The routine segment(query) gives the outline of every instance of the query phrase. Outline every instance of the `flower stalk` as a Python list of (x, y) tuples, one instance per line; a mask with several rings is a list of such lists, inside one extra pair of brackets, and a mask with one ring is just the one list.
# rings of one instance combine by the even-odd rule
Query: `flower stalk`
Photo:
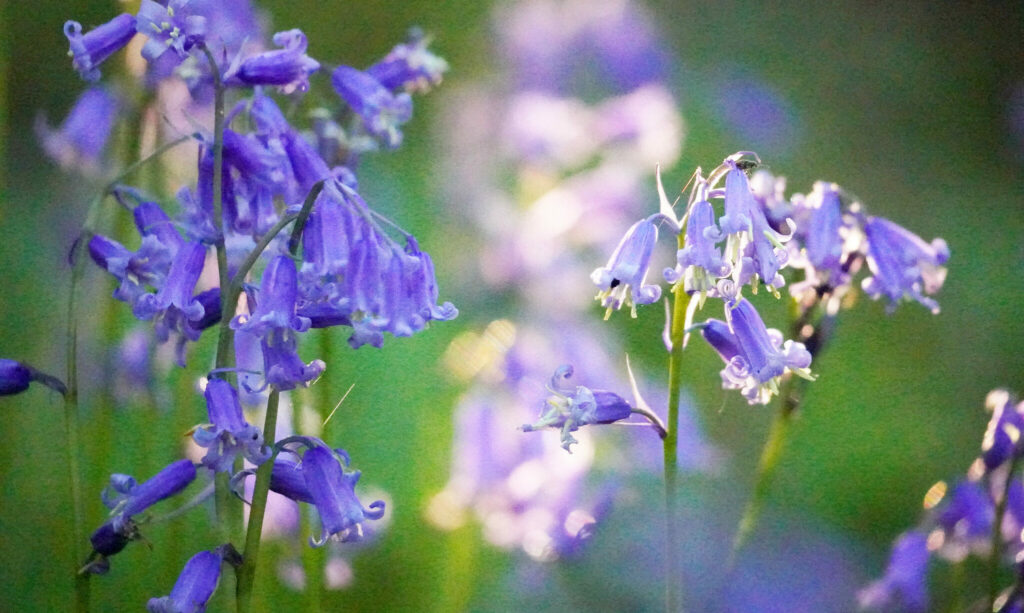
[[(673, 288), (673, 308), (670, 331), (671, 348), (669, 361), (668, 412), (663, 440), (666, 537), (665, 563), (666, 577), (665, 606), (668, 613), (682, 610), (682, 580), (679, 561), (678, 498), (677, 490), (678, 468), (678, 436), (680, 400), (686, 313), (690, 298), (681, 282)], [(679, 249), (683, 248), (684, 235), (680, 233), (678, 237)]]
[[(251, 503), (249, 521), (246, 534), (242, 563), (237, 572), (236, 600), (238, 613), (246, 613), (251, 610), (254, 582), (260, 546), (262, 529), (270, 483), (271, 473), (277, 453), (276, 448), (273, 455), (258, 468)], [(263, 433), (266, 440), (275, 440), (279, 398), (279, 390), (272, 388), (268, 398)]]

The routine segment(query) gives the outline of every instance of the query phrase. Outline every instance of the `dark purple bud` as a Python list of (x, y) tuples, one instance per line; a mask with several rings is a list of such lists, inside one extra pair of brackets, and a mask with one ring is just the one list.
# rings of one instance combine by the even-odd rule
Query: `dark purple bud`
[(150, 599), (146, 609), (151, 613), (175, 613), (190, 612), (201, 613), (206, 610), (206, 604), (216, 589), (219, 581), (222, 559), (220, 555), (210, 551), (202, 551), (193, 556), (185, 565), (169, 596)]
[(105, 556), (111, 556), (116, 554), (123, 550), (131, 540), (129, 536), (120, 531), (116, 530), (111, 522), (104, 524), (91, 535), (90, 541), (94, 551)]
[(83, 35), (81, 23), (74, 21), (67, 21), (64, 25), (64, 33), (69, 42), (69, 54), (73, 59), (73, 65), (83, 79), (90, 82), (98, 81), (101, 75), (98, 67), (111, 55), (126, 45), (136, 34), (136, 20), (132, 15), (124, 13)]
[(13, 360), (0, 358), (0, 395), (12, 395), (27, 390), (32, 379), (32, 371), (27, 367), (20, 363)]
[(204, 309), (203, 317), (197, 321), (192, 323), (196, 330), (205, 330), (220, 322), (222, 313), (221, 312), (220, 288), (212, 288), (196, 295), (194, 299), (202, 305)]

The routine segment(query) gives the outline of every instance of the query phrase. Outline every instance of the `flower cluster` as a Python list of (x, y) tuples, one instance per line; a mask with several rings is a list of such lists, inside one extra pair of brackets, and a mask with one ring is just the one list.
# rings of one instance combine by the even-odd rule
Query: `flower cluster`
[[(459, 313), (450, 302), (440, 304), (433, 261), (413, 236), (372, 209), (360, 193), (356, 171), (363, 154), (396, 148), (403, 142), (402, 127), (412, 116), (413, 96), (439, 83), (448, 65), (428, 49), (429, 38), (418, 30), (367, 69), (336, 65), (327, 77), (337, 95), (312, 111), (308, 128), (284, 116), (274, 92), (298, 101), (325, 65), (308, 55), (307, 35), (296, 29), (276, 32), (268, 46), (249, 2), (220, 3), (203, 0), (142, 0), (136, 14), (123, 14), (87, 32), (74, 20), (64, 24), (73, 66), (85, 81), (98, 82), (103, 64), (137, 35), (147, 38), (140, 51), (147, 68), (143, 85), (159, 100), (172, 85), (191, 95), (184, 112), (212, 106), (215, 123), (179, 140), (197, 147), (190, 169), (196, 180), (180, 187), (174, 204), (147, 193), (152, 187), (115, 184), (108, 190), (132, 214), (138, 238), (134, 248), (87, 225), (83, 244), (94, 262), (117, 280), (113, 298), (128, 304), (135, 319), (151, 322), (158, 342), (177, 336), (177, 363), (186, 366), (186, 341), (199, 342), (205, 330), (219, 325), (220, 343), (204, 389), (208, 421), (191, 429), (191, 441), (206, 453), (197, 464), (188, 458), (173, 462), (141, 484), (128, 475), (114, 474), (102, 497), (111, 515), (91, 536), (93, 552), (84, 570), (105, 573), (109, 558), (141, 536), (140, 527), (153, 519), (144, 514), (150, 507), (185, 490), (194, 480), (211, 481), (216, 473), (227, 473), (243, 499), (242, 480), (262, 465), (270, 475), (270, 489), (315, 507), (323, 528), (312, 544), (359, 539), (364, 523), (384, 516), (382, 500), (363, 507), (354, 491), (360, 472), (348, 470), (349, 456), (314, 437), (290, 437), (275, 442), (278, 393), (311, 385), (327, 368), (322, 360), (305, 361), (298, 355), (304, 335), (315, 329), (339, 326), (351, 327), (350, 345), (382, 347), (385, 333), (404, 338), (423, 331), (432, 321), (452, 320)], [(50, 156), (86, 171), (101, 169), (103, 148), (124, 103), (99, 84), (84, 93), (59, 129), (40, 121), (40, 136)], [(253, 565), (227, 545), (192, 556), (168, 597), (150, 599), (149, 611), (203, 611), (217, 585), (222, 562)], [(12, 360), (0, 360), (0, 394), (18, 393), (36, 380), (63, 391), (58, 380)], [(248, 423), (240, 399), (270, 389), (265, 429)], [(214, 489), (211, 484), (179, 510), (201, 503)], [(240, 389), (227, 380), (232, 373), (239, 377)], [(231, 366), (231, 338), (238, 364)], [(252, 507), (266, 505), (253, 493)]]
[[(884, 576), (859, 591), (859, 602), (862, 609), (919, 612), (928, 610), (927, 577), (929, 560), (934, 556), (956, 564), (971, 555), (993, 559), (1002, 564), (1012, 563), (1019, 575), (1024, 551), (1022, 532), (1024, 525), (1024, 486), (1019, 469), (1020, 460), (1024, 457), (1024, 441), (1020, 438), (1024, 424), (1024, 402), (1018, 402), (1008, 391), (1000, 389), (989, 393), (985, 404), (992, 414), (982, 442), (981, 454), (970, 467), (965, 478), (950, 488), (945, 482), (937, 482), (924, 497), (926, 515), (918, 525), (896, 538)], [(1024, 604), (1024, 595), (1018, 584), (1002, 592), (997, 601), (998, 611), (1018, 611)]]
[[(753, 305), (741, 296), (744, 286), (756, 294), (761, 285), (778, 298), (790, 270), (802, 270), (802, 276), (787, 283), (804, 316), (819, 304), (833, 317), (843, 296), (851, 290), (854, 276), (866, 260), (872, 274), (862, 281), (863, 290), (873, 298), (888, 297), (890, 311), (904, 298), (915, 300), (937, 314), (939, 306), (930, 296), (941, 288), (949, 252), (942, 238), (928, 243), (889, 220), (865, 214), (863, 206), (833, 183), (817, 182), (810, 194), (785, 197), (785, 180), (756, 169), (761, 162), (755, 153), (741, 152), (729, 156), (705, 178), (699, 168), (694, 175), (695, 186), (684, 214), (678, 218), (658, 178), (661, 212), (634, 224), (619, 243), (606, 267), (596, 269), (591, 277), (607, 315), (624, 304), (630, 304), (635, 318), (637, 305), (655, 302), (662, 293), (658, 285), (644, 285), (657, 241), (657, 222), (669, 227), (681, 238), (674, 268), (664, 270), (664, 280), (691, 296), (685, 323), (687, 331), (698, 328), (727, 365), (722, 372), (723, 388), (740, 390), (750, 404), (766, 404), (778, 390), (778, 378), (788, 372), (811, 379), (809, 368), (818, 338), (801, 327), (794, 331), (804, 342), (784, 340), (780, 332), (767, 329)], [(713, 318), (694, 326), (695, 310), (703, 308), (708, 297), (721, 299), (725, 306), (725, 322)], [(714, 200), (722, 200), (722, 215), (715, 215)]]

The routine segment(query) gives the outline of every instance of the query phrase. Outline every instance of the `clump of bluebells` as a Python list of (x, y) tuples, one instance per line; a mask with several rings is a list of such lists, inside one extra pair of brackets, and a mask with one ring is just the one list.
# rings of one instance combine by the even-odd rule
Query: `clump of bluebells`
[[(924, 497), (925, 512), (919, 524), (896, 538), (883, 576), (862, 589), (857, 596), (862, 610), (883, 611), (896, 610), (917, 613), (929, 610), (928, 579), (930, 561), (934, 559), (960, 565), (968, 556), (987, 560), (990, 572), (987, 594), (980, 590), (971, 597), (979, 599), (969, 609), (1008, 613), (1022, 610), (1024, 603), (1024, 485), (1020, 469), (1024, 450), (1024, 404), (1007, 390), (997, 389), (988, 394), (985, 405), (991, 416), (981, 444), (981, 453), (968, 469), (964, 477), (951, 486), (941, 481), (932, 486)], [(1010, 567), (1012, 580), (1008, 587), (1000, 583), (1002, 569)]]
[[(869, 272), (859, 285), (872, 298), (886, 297), (890, 313), (904, 299), (915, 301), (937, 314), (940, 308), (931, 296), (942, 287), (949, 250), (942, 238), (929, 243), (889, 220), (869, 214), (858, 200), (834, 183), (817, 182), (808, 194), (785, 195), (786, 181), (760, 168), (760, 158), (750, 151), (732, 154), (706, 176), (699, 167), (690, 180), (693, 186), (684, 208), (676, 209), (657, 175), (658, 211), (632, 224), (606, 263), (590, 275), (606, 317), (626, 305), (635, 319), (638, 306), (656, 303), (663, 293), (659, 283), (647, 282), (660, 231), (676, 237), (676, 266), (663, 270), (663, 279), (671, 285), (663, 337), (669, 356), (668, 419), (664, 422), (645, 406), (618, 411), (616, 403), (603, 404), (585, 387), (555, 391), (537, 424), (522, 428), (528, 431), (544, 425), (561, 429), (565, 450), (576, 440), (569, 434), (584, 425), (617, 423), (638, 412), (648, 419), (664, 440), (666, 503), (666, 576), (677, 577), (675, 499), (677, 468), (676, 451), (683, 355), (692, 333), (698, 332), (725, 364), (720, 372), (723, 389), (737, 390), (750, 405), (766, 405), (778, 396), (779, 410), (759, 465), (756, 489), (745, 510), (733, 543), (733, 556), (752, 532), (775, 469), (788, 423), (803, 397), (797, 385), (815, 380), (811, 362), (829, 340), (839, 311), (866, 261)], [(759, 293), (781, 298), (781, 289), (788, 287), (794, 314), (788, 335), (768, 327), (750, 298)], [(945, 521), (970, 535), (986, 535), (989, 524), (972, 511), (971, 490), (964, 489), (963, 501)], [(898, 548), (901, 560), (921, 560), (919, 538), (909, 536)], [(919, 602), (918, 583), (896, 570), (892, 584), (908, 588), (907, 602)], [(670, 578), (666, 595), (667, 611), (680, 607), (678, 586)], [(698, 313), (707, 309), (722, 315), (698, 321)]]
[[(224, 562), (236, 568), (240, 609), (248, 609), (267, 489), (316, 508), (322, 527), (310, 544), (359, 540), (365, 523), (383, 518), (383, 501), (364, 506), (355, 492), (360, 473), (351, 469), (349, 455), (316, 437), (295, 436), (275, 441), (278, 394), (315, 383), (329, 364), (300, 356), (304, 340), (313, 330), (340, 326), (351, 330), (349, 345), (382, 347), (386, 335), (405, 338), (459, 314), (451, 303), (439, 304), (434, 264), (413, 235), (373, 210), (359, 190), (356, 171), (363, 154), (398, 148), (413, 110), (412, 96), (440, 83), (448, 64), (428, 49), (429, 39), (417, 29), (370, 68), (335, 66), (324, 78), (336, 93), (304, 115), (286, 119), (281, 96), (293, 107), (311, 106), (303, 96), (327, 68), (309, 55), (306, 34), (296, 29), (277, 32), (266, 47), (258, 16), (248, 2), (219, 3), (196, 0), (142, 0), (137, 14), (124, 13), (91, 30), (72, 20), (64, 25), (73, 68), (90, 84), (59, 129), (40, 120), (38, 130), (46, 152), (63, 164), (91, 174), (103, 173), (105, 146), (125, 101), (100, 81), (112, 58), (138, 35), (147, 70), (141, 86), (155, 93), (162, 82), (182, 81), (190, 92), (189, 109), (213, 107), (214, 122), (181, 139), (198, 147), (191, 180), (171, 202), (141, 187), (113, 183), (108, 190), (132, 216), (136, 238), (119, 238), (97, 232), (92, 209), (72, 262), (80, 268), (84, 253), (117, 282), (112, 298), (126, 304), (135, 318), (151, 324), (157, 342), (175, 339), (177, 364), (187, 367), (189, 344), (215, 336), (218, 344), (214, 367), (203, 381), (207, 417), (188, 432), (203, 457), (174, 461), (143, 482), (125, 474), (113, 474), (101, 498), (111, 513), (89, 538), (93, 551), (79, 573), (106, 573), (112, 557), (143, 536), (153, 508), (191, 488), (200, 490), (168, 518), (210, 497), (217, 474), (252, 508), (246, 542), (224, 543), (189, 558), (169, 595), (149, 600), (149, 611), (203, 611), (217, 587)], [(0, 360), (0, 394), (18, 394), (37, 381), (65, 394), (62, 381), (11, 359)], [(234, 378), (237, 374), (246, 397), (267, 393), (267, 416), (263, 429), (248, 422)], [(257, 474), (252, 500), (245, 500), (245, 479)]]

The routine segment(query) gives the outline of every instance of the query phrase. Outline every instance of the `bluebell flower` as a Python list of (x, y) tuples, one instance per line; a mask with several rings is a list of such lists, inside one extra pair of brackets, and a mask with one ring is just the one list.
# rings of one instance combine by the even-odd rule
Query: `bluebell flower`
[(362, 535), (363, 529), (362, 524), (367, 520), (377, 520), (384, 516), (384, 505), (383, 501), (375, 501), (365, 509), (356, 496), (354, 488), (360, 477), (360, 471), (344, 472), (339, 459), (347, 463), (346, 457), (323, 446), (314, 446), (303, 454), (301, 468), (309, 494), (313, 500), (321, 520), (322, 529), (319, 539), (311, 538), (311, 544), (317, 547), (325, 544), (328, 540), (343, 541), (358, 540)]
[(393, 92), (402, 91), (424, 92), (441, 83), (443, 73), (449, 69), (445, 60), (427, 49), (430, 40), (420, 29), (412, 29), (406, 42), (396, 45), (382, 60), (367, 68), (366, 73), (375, 79), (382, 85)]
[(804, 240), (808, 260), (814, 268), (816, 275), (833, 286), (841, 284), (848, 275), (842, 268), (843, 248), (843, 238), (840, 232), (843, 224), (840, 198), (836, 186), (819, 182), (815, 186), (816, 205), (812, 209)]
[(1004, 464), (1012, 457), (1021, 453), (1024, 443), (1021, 439), (1024, 434), (1024, 403), (1014, 406), (1014, 400), (1006, 390), (994, 390), (987, 395), (986, 405), (992, 412), (982, 443), (982, 459), (987, 469), (992, 470)]
[(745, 298), (726, 303), (727, 323), (712, 319), (705, 323), (702, 332), (703, 336), (719, 353), (726, 365), (721, 374), (725, 389), (739, 389), (750, 404), (766, 404), (774, 394), (778, 393), (778, 380), (787, 370), (803, 378), (812, 378), (809, 369), (812, 357), (803, 344), (790, 340), (783, 342), (782, 334), (777, 330), (768, 330), (754, 307)]
[(424, 329), (430, 321), (447, 321), (457, 316), (458, 310), (449, 302), (438, 305), (438, 288), (433, 264), (429, 254), (421, 251), (414, 237), (406, 234), (405, 246), (400, 246), (382, 232), (372, 220), (368, 206), (354, 190), (339, 181), (332, 180), (326, 182), (314, 206), (303, 234), (302, 299), (298, 313), (309, 318), (313, 326), (350, 325), (354, 332), (348, 343), (355, 348), (366, 344), (382, 347), (384, 331), (396, 336), (409, 336)]
[(40, 371), (30, 366), (10, 359), (0, 358), (0, 396), (17, 394), (26, 390), (32, 382), (38, 382), (62, 394), (67, 394), (67, 389), (63, 382), (53, 376)]
[(571, 453), (571, 445), (579, 442), (570, 434), (585, 425), (608, 424), (628, 418), (632, 415), (632, 408), (627, 401), (616, 394), (602, 390), (592, 390), (583, 386), (574, 387), (567, 382), (574, 372), (571, 365), (561, 365), (552, 376), (548, 388), (552, 395), (547, 399), (545, 409), (539, 420), (531, 424), (525, 424), (521, 427), (524, 432), (539, 430), (548, 427), (560, 428), (562, 447)]
[(958, 562), (971, 551), (984, 551), (990, 542), (995, 514), (993, 501), (982, 485), (975, 481), (960, 481), (935, 510), (934, 517), (937, 526), (943, 531), (944, 537), (939, 551), (943, 556)]
[(101, 76), (99, 67), (109, 56), (123, 48), (136, 34), (136, 20), (132, 15), (124, 13), (84, 34), (82, 32), (82, 26), (79, 22), (68, 20), (64, 25), (64, 33), (69, 42), (69, 55), (73, 60), (73, 65), (83, 79), (90, 82), (98, 81)]
[(596, 297), (606, 309), (606, 319), (612, 311), (619, 309), (624, 303), (630, 306), (632, 315), (636, 317), (636, 306), (655, 302), (661, 297), (661, 288), (657, 285), (646, 285), (646, 279), (654, 246), (659, 232), (651, 217), (636, 222), (626, 233), (612, 254), (606, 266), (593, 271), (591, 279), (600, 291)]
[(683, 279), (686, 292), (707, 292), (714, 289), (716, 279), (730, 274), (730, 266), (723, 259), (721, 250), (716, 244), (722, 240), (723, 236), (716, 226), (713, 207), (705, 198), (696, 202), (690, 209), (686, 229), (684, 248), (677, 250), (677, 267), (673, 269), (666, 269), (664, 275), (667, 281), (674, 284)]
[(786, 283), (778, 272), (787, 262), (787, 253), (782, 247), (782, 241), (787, 239), (774, 230), (768, 222), (764, 211), (753, 194), (745, 171), (740, 166), (738, 153), (724, 160), (723, 167), (727, 169), (725, 180), (725, 213), (719, 220), (721, 231), (728, 236), (725, 257), (734, 270), (738, 272), (738, 281), (741, 285), (760, 278), (771, 290), (782, 286)]
[(260, 138), (266, 142), (267, 148), (281, 152), (275, 163), (280, 166), (280, 158), (286, 159), (290, 175), (283, 182), (283, 195), (286, 203), (295, 204), (303, 201), (314, 184), (331, 176), (331, 170), (316, 148), (291, 127), (274, 101), (258, 91), (252, 98), (250, 116), (255, 124)]
[(27, 390), (32, 380), (32, 372), (28, 367), (16, 361), (4, 358), (0, 358), (0, 395), (12, 395)]
[(116, 96), (103, 87), (97, 86), (85, 90), (78, 98), (59, 128), (55, 130), (49, 126), (43, 116), (39, 116), (34, 126), (45, 153), (64, 167), (75, 167), (87, 172), (98, 172), (105, 147), (118, 114), (120, 103)]
[(291, 461), (278, 458), (272, 468), (270, 486), (271, 490), (292, 500), (309, 504), (316, 504), (307, 485), (305, 477), (302, 471), (302, 465)]
[(408, 93), (394, 94), (370, 74), (348, 66), (339, 66), (332, 74), (331, 81), (335, 90), (361, 119), (366, 132), (378, 139), (385, 148), (394, 149), (401, 145), (402, 137), (400, 126), (412, 118), (412, 100)]
[(217, 587), (221, 571), (222, 557), (216, 553), (209, 551), (201, 551), (188, 560), (168, 596), (150, 599), (146, 606), (149, 613), (205, 613), (207, 603)]
[(95, 554), (99, 556), (98, 560), (90, 561), (83, 570), (99, 574), (105, 573), (110, 566), (105, 558), (120, 552), (131, 541), (141, 537), (132, 516), (144, 511), (157, 502), (175, 495), (185, 489), (196, 477), (196, 467), (188, 460), (179, 460), (167, 466), (147, 481), (140, 483), (127, 474), (112, 474), (108, 487), (104, 489), (101, 496), (105, 506), (112, 509), (109, 519), (91, 535), (90, 540)]
[(187, 57), (194, 46), (203, 42), (207, 30), (206, 17), (194, 13), (190, 0), (165, 0), (161, 3), (153, 0), (141, 0), (137, 20), (138, 31), (149, 38), (140, 52), (148, 62), (157, 62), (166, 52), (173, 52), (174, 59), (168, 60), (169, 64), (174, 65)]
[(303, 332), (311, 326), (309, 319), (296, 314), (296, 304), (298, 296), (297, 275), (294, 263), (288, 256), (282, 255), (274, 258), (264, 271), (256, 306), (251, 315), (238, 315), (231, 323), (232, 328), (260, 337), (264, 361), (264, 376), (267, 383), (282, 391), (306, 384), (320, 376), (325, 366), (319, 359), (305, 365), (297, 355), (297, 332)]
[(237, 58), (225, 75), (226, 84), (261, 85), (277, 86), (285, 95), (296, 91), (305, 92), (309, 86), (308, 76), (320, 68), (320, 63), (306, 55), (308, 44), (306, 36), (301, 30), (295, 29), (274, 34), (273, 41), (280, 49), (255, 54), (244, 59)]
[(192, 294), (203, 268), (206, 250), (202, 244), (189, 242), (183, 245), (175, 255), (167, 275), (159, 289), (154, 293), (147, 293), (139, 296), (133, 307), (133, 314), (140, 320), (154, 320), (154, 328), (158, 341), (165, 342), (169, 337), (171, 331), (178, 332), (188, 340), (197, 341), (202, 330), (197, 326), (206, 317), (206, 306)]
[(938, 302), (924, 295), (936, 293), (945, 281), (946, 270), (943, 266), (951, 254), (944, 239), (938, 238), (927, 244), (921, 238), (889, 220), (878, 217), (869, 217), (864, 228), (868, 245), (868, 262), (873, 276), (863, 280), (863, 290), (875, 299), (883, 295), (891, 301), (887, 310), (892, 311), (900, 300), (905, 297), (915, 300), (935, 313), (939, 312)]
[(193, 432), (193, 438), (197, 445), (208, 450), (202, 461), (203, 465), (216, 472), (225, 472), (230, 471), (236, 457), (240, 452), (251, 464), (260, 465), (271, 456), (271, 449), (264, 444), (263, 436), (260, 429), (246, 422), (237, 393), (229, 382), (218, 379), (210, 379), (204, 392), (210, 423), (196, 428)]
[(922, 613), (928, 609), (927, 582), (927, 570), (929, 555), (926, 535), (918, 531), (910, 531), (900, 536), (894, 544), (884, 576), (858, 592), (858, 601), (861, 608), (886, 611), (897, 610), (909, 613)]

